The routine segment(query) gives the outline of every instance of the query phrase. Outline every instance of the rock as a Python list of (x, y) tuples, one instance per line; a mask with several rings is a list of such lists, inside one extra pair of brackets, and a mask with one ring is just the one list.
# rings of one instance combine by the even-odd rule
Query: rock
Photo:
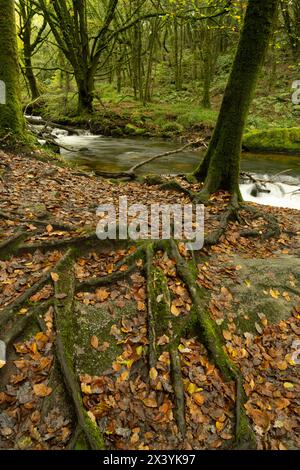
[(233, 310), (235, 313), (237, 326), (240, 332), (252, 332), (257, 333), (257, 324), (261, 326), (261, 318), (264, 314), (269, 323), (276, 323), (289, 317), (294, 306), (300, 304), (300, 258), (288, 255), (281, 255), (276, 258), (264, 259), (244, 259), (239, 256), (235, 256), (232, 262), (233, 266), (241, 266), (238, 272), (239, 278), (238, 282), (230, 278), (225, 282), (226, 286), (230, 291), (234, 299)]

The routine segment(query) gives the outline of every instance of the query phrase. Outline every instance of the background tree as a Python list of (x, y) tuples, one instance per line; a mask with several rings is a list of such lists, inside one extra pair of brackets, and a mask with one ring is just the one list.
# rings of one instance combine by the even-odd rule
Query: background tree
[(224, 95), (216, 126), (208, 149), (204, 159), (195, 172), (195, 176), (200, 180), (206, 179), (202, 193), (205, 197), (219, 189), (227, 190), (239, 196), (239, 184), (240, 158), (243, 133), (250, 106), (253, 96), (259, 72), (267, 50), (278, 6), (279, 0), (249, 0), (243, 27), (236, 54), (226, 89)]
[(22, 136), (24, 132), (24, 120), (21, 107), (19, 92), (20, 88), (19, 83), (19, 69), (17, 47), (17, 41), (15, 19), (15, 7), (14, 0), (0, 0), (0, 80), (4, 82), (6, 87), (6, 104), (0, 104), (0, 136), (9, 132), (17, 136)]
[(47, 21), (44, 17), (40, 27), (35, 25), (34, 21), (38, 15), (38, 8), (29, 0), (18, 0), (17, 10), (19, 15), (19, 32), (18, 34), (23, 44), (23, 48), (24, 74), (30, 89), (31, 96), (32, 100), (37, 99), (40, 95), (36, 78), (33, 70), (32, 59), (33, 55), (37, 52), (37, 49), (45, 39), (46, 35), (44, 33), (47, 25)]

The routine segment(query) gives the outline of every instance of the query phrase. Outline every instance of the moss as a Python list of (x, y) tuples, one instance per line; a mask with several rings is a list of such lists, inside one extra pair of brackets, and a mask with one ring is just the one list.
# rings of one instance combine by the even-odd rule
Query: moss
[[(171, 300), (167, 280), (161, 268), (156, 267), (152, 267), (150, 274), (149, 285), (151, 285), (149, 294), (152, 305), (153, 310), (153, 319), (154, 317), (156, 336), (158, 337), (163, 335), (168, 331), (170, 316), (170, 306)], [(157, 300), (159, 295), (160, 301)]]
[[(84, 305), (79, 302), (75, 302), (76, 322), (77, 330), (80, 331), (80, 336), (75, 337), (74, 344), (76, 363), (76, 369), (79, 374), (86, 373), (92, 375), (100, 375), (106, 370), (110, 368), (112, 363), (115, 359), (122, 351), (121, 345), (117, 344), (115, 337), (110, 334), (112, 325), (117, 324), (122, 317), (126, 317), (131, 318), (136, 312), (136, 304), (128, 301), (122, 309), (116, 306), (115, 302), (111, 301), (101, 304), (101, 307), (88, 306)], [(105, 341), (109, 342), (109, 347), (105, 351), (100, 353), (90, 346), (91, 335), (96, 335), (99, 341), (100, 346)], [(113, 318), (111, 312), (115, 312)]]
[(74, 448), (74, 450), (89, 450), (90, 448), (87, 442), (83, 433), (80, 433), (76, 441)]
[(263, 130), (256, 131), (252, 131), (246, 134), (243, 139), (243, 145), (244, 149), (254, 151), (266, 151), (276, 152), (291, 153), (300, 154), (300, 128), (293, 127), (291, 128), (278, 128)]
[(9, 132), (15, 136), (22, 138), (25, 133), (25, 124), (21, 107), (19, 91), (19, 68), (17, 48), (17, 40), (15, 20), (15, 6), (13, 0), (0, 0), (0, 29), (1, 33), (0, 38), (0, 80), (4, 82), (6, 87), (6, 100), (5, 104), (0, 104), (0, 136)]
[(180, 124), (176, 122), (170, 122), (163, 125), (161, 131), (162, 135), (167, 137), (171, 137), (174, 135), (182, 134), (184, 131), (184, 127)]
[(143, 135), (146, 131), (144, 128), (140, 128), (135, 126), (135, 125), (128, 123), (125, 127), (125, 133), (129, 134), (130, 135), (135, 135), (135, 136), (139, 135)]

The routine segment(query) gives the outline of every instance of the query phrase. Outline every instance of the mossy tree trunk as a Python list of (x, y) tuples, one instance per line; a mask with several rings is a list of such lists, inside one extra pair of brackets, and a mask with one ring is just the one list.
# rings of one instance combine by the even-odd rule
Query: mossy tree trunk
[(195, 171), (195, 175), (198, 180), (205, 180), (203, 194), (208, 195), (220, 189), (228, 190), (239, 195), (239, 184), (240, 158), (243, 132), (245, 125), (260, 69), (263, 62), (270, 38), (279, 0), (249, 0), (245, 17), (244, 24), (233, 65), (224, 95), (217, 123), (208, 149), (205, 158)]
[(45, 39), (47, 35), (45, 32), (47, 24), (45, 17), (41, 25), (38, 29), (33, 25), (34, 17), (40, 13), (30, 0), (19, 0), (17, 7), (20, 21), (19, 33), (18, 34), (23, 43), (23, 57), (25, 69), (25, 76), (29, 86), (32, 100), (37, 99), (40, 95), (39, 89), (33, 69), (32, 58), (37, 49)]
[(22, 136), (24, 132), (24, 120), (22, 112), (19, 91), (19, 67), (18, 60), (15, 18), (15, 4), (14, 0), (0, 0), (0, 81), (4, 82), (6, 91), (5, 96), (5, 103), (0, 105), (0, 135), (4, 135), (10, 132), (16, 136)]
[(93, 111), (94, 90), (94, 82), (100, 59), (107, 49), (109, 42), (107, 37), (110, 25), (114, 18), (116, 9), (118, 4), (118, 0), (109, 0), (103, 20), (103, 23), (96, 34), (92, 39), (89, 35), (88, 22), (88, 4), (86, 0), (75, 0), (71, 3), (66, 0), (51, 0), (51, 4), (46, 0), (38, 0), (38, 3), (50, 27), (58, 46), (72, 67), (78, 90), (78, 113), (89, 113)]

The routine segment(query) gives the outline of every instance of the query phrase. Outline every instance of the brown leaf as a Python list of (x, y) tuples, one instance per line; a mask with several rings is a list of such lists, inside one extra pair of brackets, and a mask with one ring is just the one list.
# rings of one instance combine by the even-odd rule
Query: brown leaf
[(152, 408), (156, 408), (158, 406), (157, 403), (156, 398), (152, 397), (148, 397), (144, 399), (143, 402), (146, 406)]
[(90, 343), (93, 348), (97, 349), (99, 345), (99, 341), (97, 337), (98, 336), (93, 335), (91, 338)]
[(203, 405), (203, 404), (205, 400), (205, 398), (203, 394), (197, 392), (192, 395), (193, 399), (199, 406)]
[(55, 272), (51, 272), (50, 275), (53, 281), (56, 282), (59, 280), (59, 275)]
[(49, 396), (52, 392), (52, 388), (47, 386), (43, 383), (38, 383), (40, 384), (34, 384), (33, 387), (34, 392), (36, 396), (40, 397), (44, 397)]
[(101, 289), (97, 289), (95, 295), (96, 295), (96, 299), (100, 301), (101, 302), (105, 301), (109, 296), (110, 295), (108, 291), (104, 288), (99, 288)]

